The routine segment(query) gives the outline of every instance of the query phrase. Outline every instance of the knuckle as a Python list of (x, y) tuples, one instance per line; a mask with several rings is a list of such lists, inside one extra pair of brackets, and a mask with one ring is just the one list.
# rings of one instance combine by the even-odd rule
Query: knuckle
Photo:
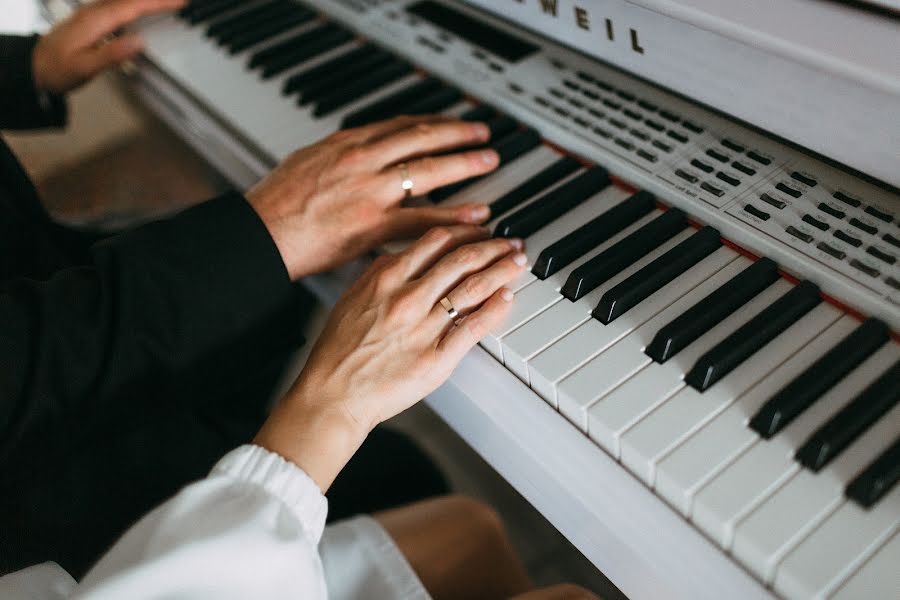
[(476, 299), (483, 297), (488, 293), (488, 282), (486, 276), (478, 274), (467, 278), (463, 284), (463, 291), (469, 298)]
[(447, 243), (452, 239), (453, 235), (449, 228), (443, 226), (440, 226), (429, 229), (424, 235), (421, 240), (422, 244), (427, 246), (436, 245), (443, 245)]
[(429, 156), (423, 158), (419, 160), (418, 168), (423, 174), (430, 175), (434, 174), (438, 168), (438, 161), (433, 157)]
[(471, 245), (467, 245), (460, 248), (453, 253), (453, 259), (456, 265), (466, 266), (476, 261), (480, 254), (477, 248)]
[(409, 291), (405, 291), (396, 295), (390, 304), (388, 311), (388, 315), (391, 320), (404, 320), (413, 315), (416, 308), (416, 296)]
[(368, 155), (364, 148), (359, 146), (355, 146), (345, 150), (342, 154), (339, 160), (339, 164), (344, 167), (356, 167), (364, 164), (368, 157)]
[(488, 325), (483, 317), (477, 314), (473, 314), (466, 318), (461, 325), (466, 329), (468, 335), (475, 340), (479, 340), (485, 336), (488, 332)]

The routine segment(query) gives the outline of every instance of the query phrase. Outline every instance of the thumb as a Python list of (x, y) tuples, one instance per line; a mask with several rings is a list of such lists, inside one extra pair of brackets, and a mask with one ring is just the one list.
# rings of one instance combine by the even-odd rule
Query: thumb
[(418, 207), (398, 208), (388, 212), (388, 219), (385, 229), (387, 239), (391, 240), (416, 238), (432, 227), (446, 225), (471, 224), (480, 224), (489, 219), (490, 212), (487, 206), (473, 203), (450, 207), (424, 206)]

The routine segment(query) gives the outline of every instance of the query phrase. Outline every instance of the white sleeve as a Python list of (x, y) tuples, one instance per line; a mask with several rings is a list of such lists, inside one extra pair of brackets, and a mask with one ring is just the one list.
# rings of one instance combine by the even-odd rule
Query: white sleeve
[(218, 599), (283, 598), (326, 599), (327, 595), (323, 571), (317, 548), (324, 526), (327, 504), (317, 485), (297, 466), (258, 446), (245, 445), (229, 453), (213, 469), (209, 477), (189, 486), (144, 517), (119, 540), (78, 585), (72, 597), (94, 600), (101, 598), (214, 598)]

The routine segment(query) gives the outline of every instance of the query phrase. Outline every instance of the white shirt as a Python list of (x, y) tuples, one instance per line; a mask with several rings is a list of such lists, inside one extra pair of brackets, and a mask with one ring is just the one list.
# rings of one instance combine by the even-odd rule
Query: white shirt
[(324, 527), (328, 504), (317, 485), (297, 466), (258, 446), (245, 445), (227, 454), (205, 479), (191, 485), (141, 519), (107, 553), (78, 584), (56, 563), (44, 563), (0, 578), (0, 598), (19, 598), (24, 600), (156, 598), (214, 598), (218, 599), (281, 598), (326, 599), (327, 593), (322, 563), (317, 549)]

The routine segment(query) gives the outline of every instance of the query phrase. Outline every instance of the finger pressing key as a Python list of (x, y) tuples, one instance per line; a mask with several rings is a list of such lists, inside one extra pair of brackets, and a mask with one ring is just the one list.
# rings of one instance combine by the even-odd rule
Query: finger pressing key
[(458, 285), (467, 277), (485, 269), (490, 265), (514, 251), (520, 250), (523, 244), (521, 240), (511, 239), (494, 238), (489, 240), (463, 246), (444, 256), (426, 273), (417, 282), (417, 293), (426, 301), (436, 303), (452, 289)]

